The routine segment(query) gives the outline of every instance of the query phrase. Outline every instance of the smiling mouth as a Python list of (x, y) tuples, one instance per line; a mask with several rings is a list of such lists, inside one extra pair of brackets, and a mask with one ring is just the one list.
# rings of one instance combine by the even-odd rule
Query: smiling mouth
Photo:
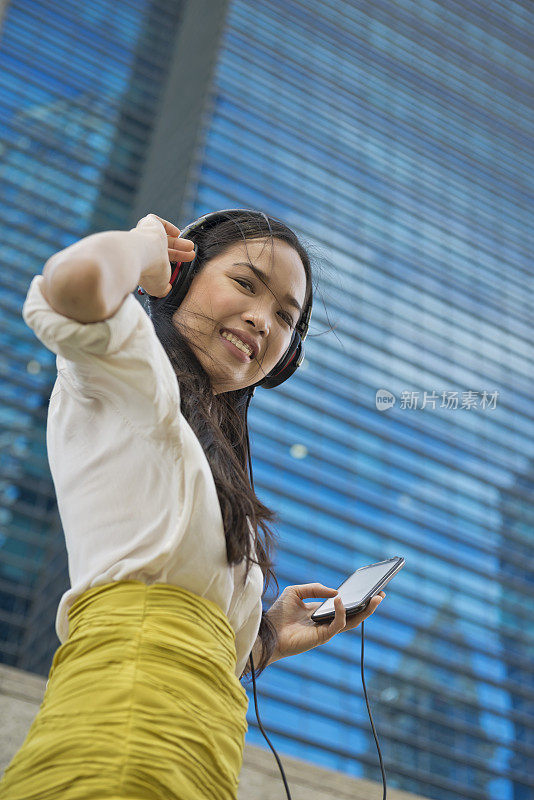
[[(233, 342), (225, 336), (223, 336), (223, 332), (227, 333), (224, 328), (219, 331), (219, 334), (223, 340), (228, 342), (233, 345), (236, 349), (246, 357), (248, 361), (252, 361), (254, 358), (254, 349), (250, 354), (247, 352), (241, 349)], [(239, 337), (235, 336), (236, 339), (239, 339)]]

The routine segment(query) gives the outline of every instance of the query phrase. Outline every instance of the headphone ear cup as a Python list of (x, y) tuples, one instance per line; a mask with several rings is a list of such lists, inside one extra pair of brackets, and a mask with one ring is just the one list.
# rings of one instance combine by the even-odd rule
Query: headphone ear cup
[(266, 388), (274, 388), (289, 378), (295, 371), (302, 361), (303, 357), (303, 349), (300, 334), (295, 330), (289, 347), (285, 354), (266, 377), (254, 385)]
[[(179, 306), (185, 297), (189, 289), (195, 274), (196, 261), (196, 257), (190, 262), (171, 262), (171, 267), (172, 273), (171, 277), (172, 283), (172, 288), (169, 294), (164, 299), (171, 297), (175, 305)], [(178, 274), (173, 278), (175, 272)]]

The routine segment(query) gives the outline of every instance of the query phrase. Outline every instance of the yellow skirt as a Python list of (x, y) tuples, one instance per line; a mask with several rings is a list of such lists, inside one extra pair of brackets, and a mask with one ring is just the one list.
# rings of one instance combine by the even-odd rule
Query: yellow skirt
[(150, 585), (129, 579), (91, 588), (78, 597), (69, 611), (69, 637), (55, 652), (44, 699), (25, 740), (0, 780), (0, 799), (7, 800), (99, 800), (106, 798), (135, 798), (157, 800), (236, 800), (247, 726), (248, 695), (235, 674), (236, 658), (235, 633), (223, 611), (213, 602), (178, 586), (160, 583)]

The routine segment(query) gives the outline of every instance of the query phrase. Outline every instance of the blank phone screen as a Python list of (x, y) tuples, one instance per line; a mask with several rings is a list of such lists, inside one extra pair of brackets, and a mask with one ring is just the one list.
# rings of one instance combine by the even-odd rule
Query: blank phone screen
[[(394, 563), (392, 560), (383, 564), (373, 565), (356, 570), (339, 588), (339, 595), (345, 607), (352, 605), (359, 605), (365, 596), (381, 579), (385, 575), (390, 571)], [(334, 598), (329, 598), (320, 608), (321, 613), (324, 611), (335, 611), (334, 602)]]

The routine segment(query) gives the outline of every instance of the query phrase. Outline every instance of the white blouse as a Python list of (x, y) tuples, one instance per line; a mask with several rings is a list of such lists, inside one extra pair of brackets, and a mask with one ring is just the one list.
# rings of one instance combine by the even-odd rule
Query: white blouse
[(180, 391), (173, 368), (156, 334), (150, 317), (132, 294), (128, 294), (114, 315), (103, 321), (85, 324), (61, 315), (48, 304), (41, 291), (42, 275), (34, 276), (22, 309), (23, 319), (47, 348), (56, 354), (57, 376), (49, 402), (46, 437), (49, 462), (66, 543), (71, 588), (63, 594), (56, 614), (56, 630), (61, 644), (68, 638), (68, 611), (77, 597), (90, 587), (130, 578), (150, 584), (160, 582), (179, 585), (216, 603), (227, 617), (236, 635), (236, 676), (240, 678), (258, 634), (262, 610), (263, 574), (259, 565), (253, 564), (243, 587), (244, 564), (228, 565), (222, 516), (212, 472), (202, 446), (180, 410)]

